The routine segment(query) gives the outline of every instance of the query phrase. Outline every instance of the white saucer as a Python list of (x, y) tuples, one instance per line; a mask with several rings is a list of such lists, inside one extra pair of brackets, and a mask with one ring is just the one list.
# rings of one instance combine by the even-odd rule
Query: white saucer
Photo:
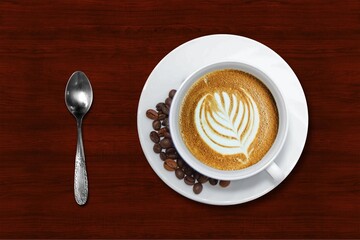
[(163, 58), (154, 69), (148, 78), (141, 95), (138, 106), (137, 125), (140, 142), (145, 155), (152, 168), (163, 181), (175, 191), (188, 198), (203, 203), (215, 205), (229, 205), (238, 204), (253, 200), (269, 192), (278, 185), (266, 171), (261, 172), (249, 178), (231, 182), (230, 186), (226, 188), (205, 184), (202, 192), (197, 195), (193, 193), (192, 187), (185, 184), (183, 180), (178, 180), (173, 172), (169, 172), (163, 168), (163, 161), (160, 160), (159, 155), (153, 152), (153, 144), (148, 135), (152, 130), (152, 121), (145, 117), (146, 109), (154, 109), (156, 104), (164, 101), (170, 89), (177, 89), (185, 78), (194, 71), (208, 64), (221, 61), (241, 61), (258, 67), (266, 72), (276, 83), (282, 92), (289, 111), (289, 132), (283, 149), (275, 161), (284, 172), (285, 178), (292, 171), (300, 156), (305, 144), (308, 128), (308, 110), (305, 95), (298, 79), (288, 64), (276, 53), (265, 45), (245, 37), (233, 35), (220, 34), (201, 37), (182, 44)]

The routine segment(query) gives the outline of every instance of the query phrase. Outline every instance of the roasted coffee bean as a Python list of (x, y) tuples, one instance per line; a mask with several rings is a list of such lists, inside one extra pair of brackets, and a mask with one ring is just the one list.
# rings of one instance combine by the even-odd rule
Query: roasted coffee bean
[(189, 167), (189, 166), (183, 159), (183, 164), (182, 168), (185, 172), (185, 169)]
[(169, 132), (165, 132), (164, 137), (172, 139), (171, 138), (171, 134)]
[(166, 149), (166, 154), (175, 154), (176, 153), (176, 149), (173, 147), (169, 147), (171, 148)]
[(197, 184), (196, 182), (193, 186), (193, 192), (196, 194), (202, 193), (201, 192), (203, 188), (203, 185), (199, 182)]
[(156, 106), (156, 110), (158, 111), (162, 111), (162, 106), (166, 104), (162, 102), (158, 103)]
[(161, 126), (161, 122), (158, 120), (154, 120), (152, 124), (154, 130), (160, 130)]
[(146, 116), (151, 119), (154, 120), (158, 119), (158, 114), (155, 110), (151, 109), (148, 109), (146, 112)]
[(166, 106), (169, 108), (170, 108), (172, 102), (172, 98), (168, 97), (165, 101)]
[(162, 149), (161, 145), (159, 143), (155, 143), (153, 147), (153, 151), (156, 153), (160, 153)]
[(167, 130), (164, 126), (164, 128), (161, 128), (158, 132), (159, 137), (164, 137), (166, 132), (167, 132)]
[(158, 120), (164, 120), (166, 117), (166, 115), (162, 113), (159, 113), (158, 116)]
[(219, 184), (221, 187), (225, 187), (224, 188), (229, 186), (230, 185), (230, 181), (220, 180)]
[(185, 175), (184, 182), (188, 185), (194, 185), (195, 183), (195, 179), (192, 177), (188, 175), (186, 177)]
[(217, 185), (218, 181), (217, 179), (209, 178), (209, 183), (212, 185)]
[(166, 159), (164, 162), (164, 168), (169, 171), (175, 171), (176, 168), (177, 170), (177, 165), (176, 161), (175, 161), (172, 159)]
[(183, 160), (182, 163), (182, 168), (184, 171), (190, 166), (184, 161), (186, 160), (181, 159)]
[(183, 179), (185, 175), (185, 174), (182, 169), (179, 168), (175, 170), (175, 174), (178, 179)]
[(183, 168), (184, 166), (184, 160), (180, 158), (177, 159), (177, 164), (179, 168)]
[(169, 120), (170, 119), (166, 118), (162, 121), (162, 125), (165, 126), (168, 130), (169, 128)]
[(177, 155), (175, 154), (167, 154), (167, 158), (173, 159), (177, 159)]
[(175, 88), (174, 90), (173, 88), (169, 93), (168, 97), (169, 96), (171, 98), (173, 98), (176, 92)]
[(164, 161), (167, 159), (166, 153), (165, 152), (161, 152), (160, 155), (160, 159)]
[(192, 175), (194, 171), (193, 170), (190, 166), (186, 166), (185, 168), (184, 166), (184, 171), (186, 175), (191, 176)]
[(151, 132), (150, 133), (150, 139), (155, 143), (159, 143), (160, 139), (160, 138), (157, 132), (153, 131)]
[(209, 178), (207, 176), (203, 175), (202, 174), (198, 180), (197, 178), (198, 182), (203, 183), (207, 182)]
[(160, 142), (160, 145), (161, 147), (166, 149), (172, 147), (173, 144), (172, 143), (171, 139), (167, 138), (163, 138)]
[(200, 178), (201, 174), (195, 171), (193, 173), (193, 177), (197, 180)]
[(164, 104), (163, 106), (162, 104), (161, 110), (165, 115), (169, 115), (169, 107)]

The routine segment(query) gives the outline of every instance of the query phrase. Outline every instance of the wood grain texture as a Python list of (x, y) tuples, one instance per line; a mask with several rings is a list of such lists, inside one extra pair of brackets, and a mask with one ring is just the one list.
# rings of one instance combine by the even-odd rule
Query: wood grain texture
[[(0, 238), (320, 238), (360, 238), (359, 202), (360, 138), (360, 1), (143, 1), (5, 1), (0, 1)], [(310, 123), (308, 139), (301, 159), (290, 176), (275, 190), (261, 198), (245, 204), (226, 207), (209, 206), (188, 200), (170, 189), (154, 173), (143, 155), (138, 139), (136, 125), (137, 105), (143, 85), (155, 65), (170, 51), (180, 44), (197, 37), (216, 33), (230, 33), (250, 37), (263, 43), (275, 50), (291, 65), (301, 82), (308, 100)], [(94, 100), (92, 108), (85, 119), (83, 132), (90, 188), (88, 205), (81, 207), (76, 205), (73, 194), (73, 178), (76, 137), (75, 120), (66, 109), (64, 101), (64, 88), (69, 77), (74, 70), (83, 70), (90, 79), (94, 90)]]

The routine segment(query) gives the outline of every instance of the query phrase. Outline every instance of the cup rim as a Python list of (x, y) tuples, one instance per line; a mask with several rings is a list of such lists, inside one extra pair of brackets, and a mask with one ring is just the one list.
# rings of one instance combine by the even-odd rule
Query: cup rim
[[(175, 148), (179, 154), (189, 166), (200, 173), (209, 177), (221, 180), (237, 180), (250, 177), (266, 169), (277, 157), (284, 145), (288, 130), (288, 113), (283, 95), (274, 81), (263, 70), (256, 66), (244, 62), (236, 61), (221, 61), (204, 66), (196, 70), (185, 79), (178, 89), (172, 101), (169, 116), (169, 126)], [(275, 100), (277, 106), (279, 117), (279, 126), (277, 135), (274, 142), (269, 150), (261, 160), (254, 164), (246, 168), (238, 170), (222, 170), (211, 167), (203, 163), (194, 156), (186, 146), (180, 134), (179, 119), (179, 114), (184, 96), (190, 87), (202, 76), (208, 73), (222, 69), (234, 69), (249, 73), (259, 79), (270, 91)]]

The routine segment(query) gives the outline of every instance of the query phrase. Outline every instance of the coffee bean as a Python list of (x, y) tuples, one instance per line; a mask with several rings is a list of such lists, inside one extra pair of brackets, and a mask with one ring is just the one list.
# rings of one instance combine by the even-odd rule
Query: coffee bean
[(217, 185), (218, 181), (218, 180), (211, 178), (209, 178), (209, 183), (212, 185)]
[(193, 173), (193, 169), (191, 167), (187, 166), (185, 168), (184, 166), (184, 171), (187, 176), (191, 176)]
[(197, 180), (200, 178), (201, 174), (195, 171), (193, 173), (193, 177)]
[(170, 119), (166, 118), (162, 121), (162, 125), (165, 126), (168, 130), (169, 128), (169, 120)]
[(154, 130), (159, 130), (161, 127), (161, 122), (158, 120), (154, 120), (152, 124)]
[(184, 170), (190, 167), (189, 166), (185, 161), (186, 160), (183, 160), (183, 164), (182, 169)]
[(156, 153), (160, 153), (162, 149), (161, 145), (159, 143), (155, 143), (153, 147), (153, 151)]
[(189, 176), (185, 176), (184, 181), (187, 185), (194, 185), (195, 183), (195, 179), (193, 177)]
[(173, 159), (177, 159), (178, 158), (176, 154), (167, 154), (167, 158)]
[(178, 159), (177, 160), (177, 164), (179, 168), (183, 168), (184, 164), (184, 160), (180, 158)]
[(178, 179), (183, 179), (185, 175), (185, 174), (182, 169), (179, 168), (175, 170), (175, 174)]
[(169, 107), (164, 104), (163, 106), (162, 104), (161, 110), (165, 115), (169, 115)]
[(175, 171), (176, 168), (177, 170), (177, 165), (176, 161), (175, 161), (172, 159), (166, 159), (164, 162), (164, 168), (169, 171)]
[(228, 187), (230, 185), (230, 181), (221, 180), (219, 183), (220, 186), (226, 188), (224, 187)]
[(161, 102), (156, 105), (156, 109), (157, 111), (161, 111), (162, 110), (162, 106), (166, 104), (162, 102)]
[(172, 102), (172, 98), (168, 97), (165, 101), (165, 105), (166, 104), (169, 109), (170, 107)]
[(203, 175), (202, 174), (198, 180), (198, 182), (203, 183), (207, 182), (209, 178), (207, 176)]
[(150, 139), (155, 143), (159, 143), (160, 139), (160, 138), (157, 132), (153, 131), (151, 132), (150, 133)]
[(155, 110), (151, 109), (148, 109), (146, 112), (146, 116), (151, 119), (154, 120), (158, 119), (158, 114)]
[(166, 154), (175, 154), (176, 153), (176, 149), (173, 147), (169, 147), (171, 148), (166, 149)]
[(169, 132), (165, 132), (164, 135), (164, 137), (172, 139), (171, 138), (171, 134)]
[(163, 138), (160, 142), (160, 145), (161, 147), (166, 149), (172, 147), (173, 144), (172, 143), (171, 139), (167, 138)]
[(161, 128), (158, 132), (159, 137), (164, 137), (166, 132), (167, 132), (167, 130), (164, 126), (164, 128)]
[(159, 113), (158, 116), (158, 120), (164, 120), (166, 117), (166, 115), (162, 113)]
[(203, 185), (199, 182), (193, 185), (193, 192), (196, 194), (202, 193), (201, 192), (203, 188)]
[(176, 92), (175, 88), (174, 90), (173, 88), (169, 93), (169, 97), (172, 98), (173, 98)]
[(167, 157), (165, 153), (166, 152), (161, 152), (160, 155), (160, 159), (164, 161), (168, 158)]

